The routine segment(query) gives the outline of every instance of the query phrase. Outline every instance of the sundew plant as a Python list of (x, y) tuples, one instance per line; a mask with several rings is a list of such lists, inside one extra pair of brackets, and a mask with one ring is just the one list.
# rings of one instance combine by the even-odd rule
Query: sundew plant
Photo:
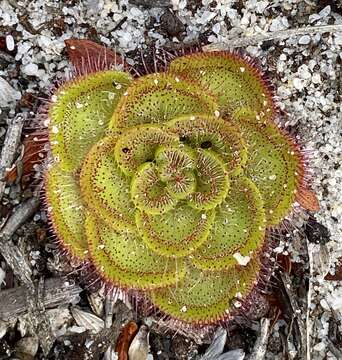
[(278, 116), (269, 85), (261, 71), (246, 56), (225, 52), (193, 53), (174, 58), (166, 70), (133, 78), (128, 72), (112, 70), (95, 71), (75, 78), (63, 84), (52, 95), (49, 110), (49, 136), (52, 158), (45, 175), (45, 194), (53, 230), (67, 252), (95, 269), (98, 277), (107, 284), (145, 299), (162, 313), (185, 324), (196, 325), (210, 324), (229, 318), (238, 304), (244, 303), (258, 283), (263, 265), (262, 254), (267, 246), (267, 233), (278, 226), (292, 213), (294, 204), (308, 205), (311, 194), (305, 182), (305, 163), (299, 146), (274, 122)]

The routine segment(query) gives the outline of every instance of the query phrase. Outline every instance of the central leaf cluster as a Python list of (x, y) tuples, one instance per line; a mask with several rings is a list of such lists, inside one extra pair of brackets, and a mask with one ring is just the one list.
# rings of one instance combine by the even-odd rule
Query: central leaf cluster
[[(193, 209), (206, 210), (212, 209), (226, 197), (229, 184), (227, 165), (221, 157), (215, 152), (215, 148), (210, 140), (203, 140), (215, 136), (205, 131), (209, 124), (222, 128), (225, 124), (214, 118), (193, 116), (173, 121), (162, 128), (147, 126), (143, 126), (129, 130), (125, 135), (120, 136), (115, 147), (115, 158), (121, 170), (127, 175), (134, 174), (131, 184), (131, 193), (134, 204), (140, 210), (150, 214), (161, 214), (173, 209), (181, 200), (186, 201)], [(207, 125), (201, 130), (201, 134), (197, 133), (195, 125), (198, 120)], [(195, 138), (199, 139), (203, 138), (202, 144), (196, 144)], [(230, 146), (226, 145), (226, 151), (231, 152)], [(241, 145), (241, 149), (235, 149), (238, 153), (244, 149)]]

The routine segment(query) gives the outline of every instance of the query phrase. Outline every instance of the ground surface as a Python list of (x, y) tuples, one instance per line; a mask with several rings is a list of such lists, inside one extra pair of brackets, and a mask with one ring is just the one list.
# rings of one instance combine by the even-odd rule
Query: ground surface
[[(106, 0), (70, 1), (7, 1), (0, 1), (0, 141), (3, 146), (0, 167), (1, 218), (0, 259), (0, 359), (71, 359), (98, 358), (100, 351), (114, 341), (121, 317), (132, 317), (124, 307), (113, 307), (110, 298), (80, 282), (80, 277), (56, 250), (48, 229), (45, 211), (38, 203), (40, 172), (39, 166), (32, 168), (22, 160), (23, 149), (32, 146), (35, 134), (25, 141), (25, 134), (32, 134), (35, 125), (34, 118), (40, 104), (56, 81), (66, 79), (71, 69), (66, 55), (64, 40), (71, 38), (86, 38), (116, 49), (127, 57), (132, 65), (142, 52), (155, 47), (180, 48), (187, 45), (224, 43), (226, 48), (241, 40), (244, 51), (257, 58), (275, 85), (278, 105), (283, 112), (282, 121), (310, 150), (310, 164), (313, 172), (312, 185), (320, 201), (320, 211), (315, 214), (303, 214), (288, 237), (282, 238), (276, 252), (281, 265), (264, 294), (260, 295), (259, 311), (236, 321), (229, 329), (225, 350), (243, 349), (230, 355), (229, 359), (242, 359), (244, 353), (254, 359), (342, 359), (341, 321), (342, 317), (342, 269), (337, 265), (342, 253), (342, 167), (341, 69), (342, 55), (342, 33), (332, 27), (325, 33), (312, 30), (295, 36), (278, 38), (282, 31), (302, 27), (342, 24), (342, 7), (340, 1), (288, 0), (283, 1), (185, 0), (123, 0), (118, 3)], [(199, 345), (199, 333), (173, 334), (152, 326), (150, 337), (150, 352), (155, 359), (181, 359), (194, 358), (205, 351), (210, 340), (204, 339), (207, 344)], [(264, 42), (253, 41), (253, 36), (266, 33), (271, 35)], [(153, 319), (139, 319), (139, 326), (144, 321), (151, 326)], [(7, 171), (14, 163), (15, 170), (10, 177)], [(106, 359), (115, 359), (114, 355), (107, 351)], [(113, 311), (116, 319), (111, 326)], [(145, 335), (140, 333), (143, 344)], [(245, 37), (252, 40), (243, 43)]]

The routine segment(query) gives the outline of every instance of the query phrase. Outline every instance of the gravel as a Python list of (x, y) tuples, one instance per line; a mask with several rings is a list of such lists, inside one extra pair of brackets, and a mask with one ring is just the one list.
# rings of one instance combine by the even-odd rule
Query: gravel
[[(127, 56), (129, 62), (133, 64), (139, 53), (154, 46), (171, 48), (178, 44), (194, 44), (203, 40), (206, 44), (227, 43), (235, 39), (309, 26), (342, 25), (342, 7), (339, 0), (323, 1), (282, 0), (266, 1), (249, 0), (245, 1), (225, 0), (173, 0), (169, 1), (123, 0), (116, 2), (107, 0), (63, 1), (12, 1), (1, 0), (0, 5), (0, 141), (3, 142), (8, 125), (18, 113), (25, 113), (30, 119), (34, 118), (40, 98), (46, 96), (56, 83), (70, 76), (71, 69), (66, 56), (64, 40), (71, 38), (86, 38), (108, 46)], [(341, 100), (342, 78), (341, 70), (342, 56), (342, 32), (319, 33), (312, 32), (284, 39), (249, 45), (242, 50), (255, 57), (268, 73), (276, 88), (276, 98), (280, 111), (284, 114), (282, 122), (295, 134), (308, 150), (308, 162), (313, 171), (312, 184), (320, 203), (320, 210), (315, 214), (303, 214), (302, 220), (297, 221), (292, 241), (283, 241), (279, 248), (281, 253), (289, 254), (294, 265), (302, 269), (310, 291), (304, 291), (303, 302), (309, 306), (308, 312), (303, 311), (301, 318), (307, 325), (310, 354), (313, 360), (336, 359), (342, 340), (333, 336), (331, 328), (336, 325), (338, 332), (342, 332), (342, 287), (339, 280), (324, 280), (325, 274), (335, 275), (335, 266), (342, 257), (342, 144), (342, 104)], [(37, 251), (33, 274), (41, 274), (37, 264), (41, 263), (50, 269), (67, 269), (59, 264), (61, 260), (49, 250), (49, 246), (38, 242), (36, 235), (25, 237), (23, 231), (18, 233), (15, 242), (23, 238), (27, 250)], [(18, 184), (6, 184), (0, 212), (5, 220), (12, 207), (30, 196), (33, 190), (29, 187), (18, 188)], [(272, 329), (265, 359), (283, 359), (282, 347), (286, 341), (283, 337), (285, 325), (284, 320), (279, 320)], [(3, 287), (11, 287), (14, 283), (11, 271), (0, 258), (0, 283), (7, 282)], [(44, 228), (44, 210), (27, 227), (32, 233), (39, 228)], [(37, 352), (35, 338), (29, 338), (16, 344), (24, 352), (26, 343)], [(295, 345), (287, 342), (287, 352), (294, 358), (298, 355)], [(28, 127), (35, 127), (33, 119)]]

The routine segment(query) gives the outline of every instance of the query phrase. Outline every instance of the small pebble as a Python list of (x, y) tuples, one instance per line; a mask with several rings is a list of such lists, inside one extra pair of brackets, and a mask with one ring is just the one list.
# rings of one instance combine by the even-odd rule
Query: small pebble
[(332, 6), (328, 5), (322, 9), (319, 13), (318, 16), (319, 14), (320, 18), (324, 18), (328, 16), (329, 14), (330, 16), (331, 11), (331, 7)]
[(169, 10), (166, 10), (163, 15), (162, 15), (160, 20), (162, 29), (170, 36), (177, 36), (181, 34), (185, 29), (185, 26), (175, 14)]
[(314, 73), (312, 77), (312, 81), (314, 84), (318, 84), (321, 83), (321, 78), (320, 73)]
[(306, 45), (310, 43), (311, 39), (312, 38), (308, 35), (304, 35), (300, 37), (298, 41), (298, 43), (302, 45)]
[(301, 79), (309, 79), (311, 78), (311, 74), (307, 65), (304, 64), (302, 65), (298, 68), (298, 75), (299, 75)]
[(15, 44), (14, 39), (12, 35), (7, 35), (6, 38), (6, 46), (8, 50), (9, 51), (13, 51), (15, 47)]
[(270, 31), (273, 32), (287, 29), (289, 25), (286, 17), (279, 17), (273, 20), (272, 21), (270, 28)]
[(24, 73), (29, 76), (36, 76), (38, 71), (38, 66), (36, 64), (30, 63), (28, 64), (23, 66), (22, 69), (23, 73)]
[(294, 78), (293, 81), (293, 85), (296, 89), (300, 91), (304, 89), (305, 85), (305, 83), (302, 79), (298, 78)]
[(13, 88), (6, 80), (1, 77), (0, 78), (0, 108), (5, 107), (12, 103), (21, 98), (21, 93)]

